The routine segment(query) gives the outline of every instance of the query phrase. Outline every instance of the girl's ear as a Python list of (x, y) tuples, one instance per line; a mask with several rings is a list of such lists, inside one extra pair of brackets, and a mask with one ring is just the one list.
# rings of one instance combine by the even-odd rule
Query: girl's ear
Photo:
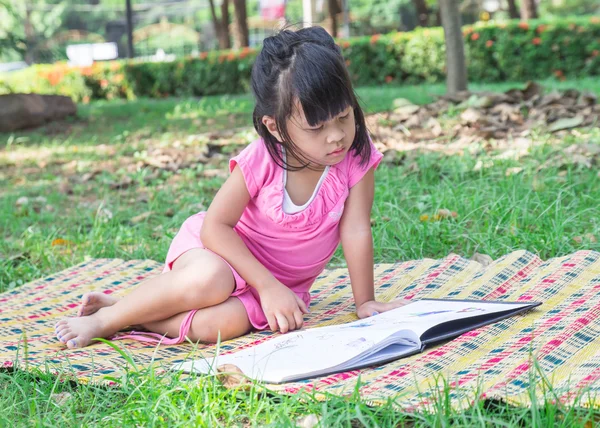
[(264, 115), (262, 119), (262, 123), (263, 123), (271, 135), (273, 135), (281, 144), (282, 140), (282, 139), (278, 130), (276, 122), (273, 117)]

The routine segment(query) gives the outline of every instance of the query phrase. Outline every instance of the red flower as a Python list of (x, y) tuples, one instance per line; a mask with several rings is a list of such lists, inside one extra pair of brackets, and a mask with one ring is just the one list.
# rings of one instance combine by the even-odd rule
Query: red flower
[(524, 30), (528, 30), (529, 28), (529, 26), (527, 22), (520, 22), (518, 25), (518, 27)]
[(391, 83), (393, 81), (393, 77), (389, 75), (385, 77), (385, 82), (387, 83)]
[(592, 57), (598, 57), (596, 56), (600, 55), (600, 50), (595, 49), (595, 50), (592, 51)]
[(249, 55), (249, 54), (254, 51), (252, 49), (248, 47), (244, 47), (241, 51), (239, 55), (239, 58), (242, 59)]
[(81, 68), (81, 74), (84, 76), (91, 76), (93, 73), (93, 68), (89, 66)]
[(346, 60), (345, 62), (346, 66), (350, 66), (351, 62), (350, 60)]
[(533, 39), (532, 38), (532, 43), (535, 45), (540, 45), (542, 43), (542, 39), (538, 37), (537, 37)]
[(345, 48), (349, 48), (350, 46), (350, 42), (346, 41), (342, 42), (342, 47)]
[(547, 25), (542, 24), (537, 27), (536, 31), (540, 34), (546, 30), (547, 29)]
[(104, 89), (105, 88), (108, 86), (108, 81), (106, 79), (102, 79), (101, 81), (100, 79), (100, 87)]
[(370, 39), (370, 43), (373, 44), (377, 43), (378, 39), (379, 40), (381, 36), (380, 34), (377, 34), (373, 35)]
[(203, 60), (207, 58), (208, 54), (208, 52), (201, 52), (199, 56), (200, 59)]
[(480, 37), (479, 33), (473, 33), (471, 36), (471, 40), (475, 41), (479, 39)]
[(564, 76), (564, 74), (562, 70), (555, 70), (553, 74), (557, 77), (560, 78), (560, 77)]
[(485, 44), (486, 47), (489, 48), (493, 46), (494, 42), (491, 40), (487, 40)]

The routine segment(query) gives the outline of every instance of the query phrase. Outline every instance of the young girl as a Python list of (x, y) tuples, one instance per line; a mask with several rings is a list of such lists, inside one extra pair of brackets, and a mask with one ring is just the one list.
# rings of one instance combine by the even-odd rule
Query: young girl
[(96, 337), (109, 337), (129, 326), (140, 326), (149, 332), (119, 336), (172, 344), (183, 342), (186, 337), (193, 341), (212, 342), (231, 339), (245, 334), (253, 329), (286, 332), (302, 328), (310, 301), (309, 288), (328, 263), (341, 240), (349, 271), (357, 315), (362, 318), (401, 306), (403, 302), (383, 303), (374, 300), (373, 251), (370, 217), (374, 194), (374, 171), (382, 157), (369, 139), (363, 113), (358, 103), (340, 50), (326, 31), (318, 26), (297, 31), (284, 30), (275, 36), (267, 38), (252, 70), (252, 88), (257, 101), (253, 115), (254, 125), (260, 137), (229, 162), (230, 176), (218, 192), (208, 210), (194, 215), (185, 221), (169, 248), (163, 273), (146, 281), (121, 300), (98, 292), (85, 294), (77, 317), (59, 321), (56, 327), (57, 338), (71, 348), (88, 346)]

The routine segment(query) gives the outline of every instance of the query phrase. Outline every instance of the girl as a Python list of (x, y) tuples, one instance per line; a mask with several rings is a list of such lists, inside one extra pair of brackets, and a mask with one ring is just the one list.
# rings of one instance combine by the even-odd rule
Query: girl
[(147, 332), (118, 336), (174, 344), (186, 340), (209, 342), (232, 339), (255, 329), (269, 329), (283, 333), (301, 328), (310, 302), (309, 288), (323, 270), (341, 241), (348, 267), (358, 316), (362, 318), (400, 306), (403, 302), (383, 303), (374, 300), (373, 251), (370, 217), (374, 194), (374, 171), (382, 157), (369, 139), (363, 113), (357, 101), (344, 60), (334, 41), (323, 28), (313, 27), (296, 31), (284, 30), (275, 36), (267, 38), (252, 70), (252, 87), (256, 100), (253, 116), (254, 126), (260, 137), (229, 162), (230, 176), (218, 192), (208, 210), (192, 216), (185, 221), (169, 248), (163, 273), (142, 283), (139, 287), (120, 300), (99, 292), (85, 294), (77, 317), (60, 321), (56, 326), (57, 338), (71, 348), (88, 346), (95, 337), (110, 337), (127, 326), (141, 325)]

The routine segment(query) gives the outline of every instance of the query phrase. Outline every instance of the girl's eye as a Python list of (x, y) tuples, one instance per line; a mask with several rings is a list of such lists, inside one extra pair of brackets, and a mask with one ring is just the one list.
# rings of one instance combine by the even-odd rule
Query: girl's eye
[(350, 113), (349, 111), (346, 115), (342, 116), (340, 116), (340, 119), (347, 119), (349, 117)]
[(310, 128), (309, 131), (316, 132), (317, 132), (323, 129), (323, 125), (320, 126), (316, 128)]

